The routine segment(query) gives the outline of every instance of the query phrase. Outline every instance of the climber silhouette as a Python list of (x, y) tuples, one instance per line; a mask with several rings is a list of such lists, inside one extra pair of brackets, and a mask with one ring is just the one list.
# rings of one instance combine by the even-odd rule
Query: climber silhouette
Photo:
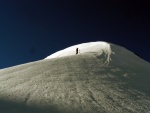
[(77, 47), (76, 49), (76, 54), (80, 53), (79, 52), (79, 49)]

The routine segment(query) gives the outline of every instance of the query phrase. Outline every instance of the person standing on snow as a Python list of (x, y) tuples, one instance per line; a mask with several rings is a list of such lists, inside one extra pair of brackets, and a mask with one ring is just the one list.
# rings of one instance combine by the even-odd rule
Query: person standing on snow
[(79, 52), (79, 49), (77, 47), (76, 49), (76, 54), (80, 53)]

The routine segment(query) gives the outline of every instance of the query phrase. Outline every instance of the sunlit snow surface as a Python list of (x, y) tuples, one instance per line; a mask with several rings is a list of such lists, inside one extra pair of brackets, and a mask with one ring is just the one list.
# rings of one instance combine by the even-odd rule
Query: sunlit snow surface
[(61, 57), (73, 55), (76, 55), (76, 48), (80, 49), (79, 50), (79, 54), (86, 53), (95, 52), (99, 54), (100, 56), (103, 52), (107, 57), (107, 60), (105, 61), (109, 62), (111, 60), (110, 56), (112, 52), (110, 44), (106, 42), (99, 41), (97, 42), (92, 42), (84, 43), (72, 46), (65, 49), (59, 51), (45, 58), (46, 59)]

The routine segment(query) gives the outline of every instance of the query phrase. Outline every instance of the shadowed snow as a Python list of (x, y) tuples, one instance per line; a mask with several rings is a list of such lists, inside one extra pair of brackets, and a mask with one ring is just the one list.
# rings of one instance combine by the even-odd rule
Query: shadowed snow
[[(143, 60), (138, 57), (131, 52), (124, 48), (113, 44), (111, 44), (111, 48), (109, 44), (101, 42), (95, 42), (95, 44), (91, 43), (85, 43), (83, 47), (78, 45), (71, 49), (66, 51), (71, 51), (65, 53), (61, 52), (55, 53), (53, 57), (62, 54), (67, 57), (65, 57), (43, 60), (16, 66), (5, 69), (0, 70), (0, 113), (150, 113), (150, 64)], [(101, 55), (103, 52), (107, 55), (111, 54), (111, 49), (116, 54), (111, 56), (112, 62), (109, 63), (109, 65), (105, 65), (106, 58)], [(76, 48), (77, 46), (83, 54), (75, 55), (74, 56)], [(72, 51), (72, 56), (66, 56), (71, 54)], [(96, 44), (100, 45), (102, 46), (97, 46)], [(107, 57), (109, 60), (111, 58)]]

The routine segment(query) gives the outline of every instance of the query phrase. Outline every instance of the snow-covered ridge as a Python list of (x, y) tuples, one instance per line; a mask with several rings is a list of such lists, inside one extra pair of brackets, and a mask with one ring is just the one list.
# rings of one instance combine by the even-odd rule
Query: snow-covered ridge
[(110, 56), (112, 52), (110, 44), (106, 42), (99, 41), (97, 42), (92, 42), (84, 43), (72, 46), (65, 49), (64, 49), (52, 54), (44, 59), (47, 59), (61, 57), (73, 55), (76, 55), (76, 50), (78, 47), (79, 51), (79, 54), (90, 52), (95, 52), (99, 53), (100, 56), (103, 52), (107, 57), (106, 61), (109, 62), (111, 60)]

